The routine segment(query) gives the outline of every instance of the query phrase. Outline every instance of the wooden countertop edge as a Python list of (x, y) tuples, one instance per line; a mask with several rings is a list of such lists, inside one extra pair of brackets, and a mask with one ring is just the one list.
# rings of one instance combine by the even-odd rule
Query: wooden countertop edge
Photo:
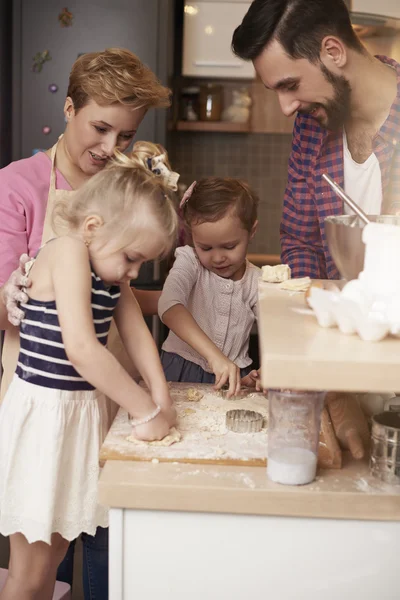
[[(321, 490), (323, 480), (340, 481), (339, 471), (320, 471), (319, 480), (308, 486), (294, 487), (279, 486), (266, 480), (264, 469), (257, 468), (217, 467), (208, 467), (205, 472), (200, 464), (198, 470), (193, 471), (193, 465), (174, 465), (166, 463), (143, 465), (138, 469), (130, 463), (110, 460), (106, 465), (100, 479), (99, 488), (99, 501), (110, 507), (138, 510), (150, 510), (274, 516), (389, 521), (400, 521), (400, 493), (347, 491)], [(229, 478), (231, 473), (245, 477), (247, 473), (255, 478), (254, 488)], [(226, 481), (216, 481), (222, 474), (227, 474)], [(175, 481), (176, 477), (181, 478), (183, 482)], [(350, 480), (347, 475), (347, 485)]]
[[(400, 521), (400, 502), (392, 497), (373, 495), (366, 495), (363, 499), (357, 498), (357, 504), (353, 494), (346, 494), (346, 502), (343, 497), (340, 502), (328, 493), (321, 492), (316, 494), (313, 500), (307, 497), (307, 501), (303, 506), (299, 506), (299, 497), (290, 498), (284, 492), (274, 493), (270, 501), (266, 501), (265, 493), (258, 491), (244, 490), (236, 491), (234, 499), (230, 490), (213, 490), (213, 498), (210, 500), (210, 491), (202, 488), (192, 488), (190, 495), (185, 488), (166, 489), (161, 486), (148, 486), (141, 488), (134, 486), (123, 490), (106, 484), (100, 484), (100, 501), (107, 506), (114, 508), (120, 508), (138, 510), (148, 510), (229, 514), (314, 518), (320, 518), (356, 520), (391, 521)], [(132, 497), (127, 499), (127, 491)]]

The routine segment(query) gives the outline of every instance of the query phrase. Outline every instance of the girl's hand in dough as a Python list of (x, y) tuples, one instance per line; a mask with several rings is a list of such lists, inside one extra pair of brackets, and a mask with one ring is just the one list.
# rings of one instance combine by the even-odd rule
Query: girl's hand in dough
[(132, 432), (132, 436), (140, 440), (147, 441), (161, 440), (168, 435), (170, 428), (168, 421), (163, 412), (160, 412), (156, 417), (147, 423), (133, 427)]

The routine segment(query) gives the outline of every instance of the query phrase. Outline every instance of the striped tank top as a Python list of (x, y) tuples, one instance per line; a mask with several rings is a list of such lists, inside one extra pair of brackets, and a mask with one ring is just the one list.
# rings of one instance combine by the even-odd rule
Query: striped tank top
[[(31, 383), (44, 387), (63, 390), (94, 390), (93, 386), (82, 378), (68, 359), (64, 346), (55, 301), (39, 301), (31, 299), (25, 304), (21, 304), (21, 308), (25, 311), (25, 316), (20, 326), (20, 351), (17, 364), (16, 373), (20, 378)], [(97, 338), (102, 345), (106, 346), (114, 309), (120, 296), (120, 286), (107, 287), (104, 283), (92, 270), (92, 282), (91, 303), (93, 319)]]

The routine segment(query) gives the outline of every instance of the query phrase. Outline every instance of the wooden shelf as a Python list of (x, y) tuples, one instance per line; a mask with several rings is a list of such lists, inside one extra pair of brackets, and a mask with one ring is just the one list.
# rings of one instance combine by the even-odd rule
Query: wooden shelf
[(178, 131), (212, 132), (241, 133), (247, 133), (251, 132), (249, 123), (235, 123), (220, 121), (177, 121), (175, 128)]
[(363, 341), (356, 335), (347, 336), (341, 333), (338, 328), (325, 329), (319, 326), (315, 317), (307, 307), (303, 293), (293, 293), (278, 289), (277, 285), (260, 282), (259, 291), (259, 336), (261, 348), (262, 382), (265, 388), (278, 388), (345, 391), (355, 392), (364, 391), (382, 393), (400, 392), (399, 363), (400, 340), (389, 337), (377, 343)]

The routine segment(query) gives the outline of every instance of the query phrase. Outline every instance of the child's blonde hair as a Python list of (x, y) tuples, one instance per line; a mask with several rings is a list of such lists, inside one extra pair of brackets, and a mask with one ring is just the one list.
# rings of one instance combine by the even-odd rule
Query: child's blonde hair
[(133, 146), (132, 152), (142, 163), (145, 168), (148, 168), (148, 159), (151, 159), (159, 157), (164, 156), (164, 163), (170, 170), (172, 169), (166, 149), (162, 145), (151, 142), (143, 141), (136, 141)]
[(103, 170), (92, 177), (66, 200), (57, 203), (53, 212), (53, 229), (58, 234), (74, 231), (79, 231), (87, 217), (94, 214), (100, 216), (105, 223), (98, 234), (104, 239), (104, 244), (115, 238), (115, 250), (129, 245), (132, 239), (133, 231), (151, 227), (163, 238), (160, 257), (168, 254), (176, 242), (178, 221), (177, 213), (168, 188), (147, 168), (143, 164), (142, 160), (133, 152), (128, 156), (117, 151), (114, 157)]
[(170, 190), (175, 191), (177, 190), (177, 183), (179, 179), (179, 174), (173, 171), (168, 157), (168, 153), (162, 145), (145, 141), (138, 141), (134, 144), (132, 152), (144, 167), (152, 171), (152, 173), (160, 177), (163, 182)]
[(132, 107), (131, 109), (169, 107), (171, 91), (162, 85), (153, 72), (134, 54), (127, 50), (119, 48), (110, 48), (103, 51), (84, 54), (77, 59), (71, 69), (67, 94), (72, 100), (76, 111), (83, 107), (91, 100), (102, 106), (106, 106), (118, 103)]
[(217, 177), (209, 177), (196, 182), (192, 192), (182, 207), (182, 215), (186, 224), (189, 229), (194, 224), (199, 224), (205, 222), (215, 222), (223, 218), (228, 212), (233, 211), (234, 215), (240, 219), (244, 229), (250, 232), (257, 220), (257, 210), (259, 202), (259, 197), (249, 186), (246, 182), (238, 179)]

